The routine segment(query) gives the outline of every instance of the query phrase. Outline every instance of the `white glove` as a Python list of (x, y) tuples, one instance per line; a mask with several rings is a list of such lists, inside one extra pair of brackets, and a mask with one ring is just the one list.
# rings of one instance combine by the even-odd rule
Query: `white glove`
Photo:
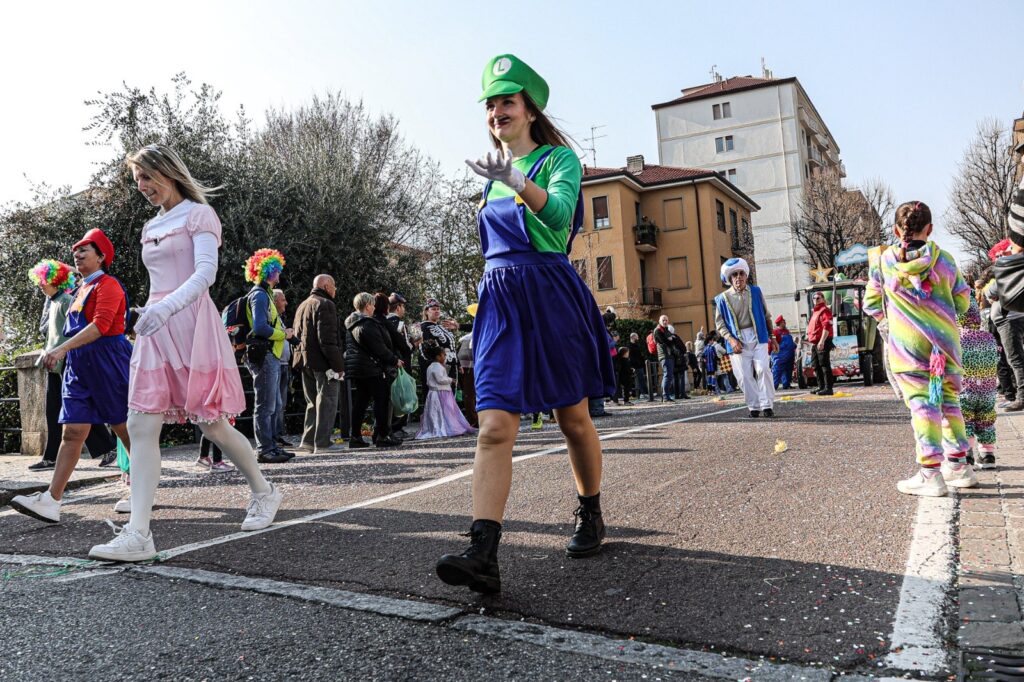
[(335, 380), (339, 381), (343, 379), (343, 373), (339, 373), (335, 372), (331, 369), (327, 369), (326, 374), (328, 380)]
[(175, 290), (156, 304), (137, 309), (140, 315), (135, 326), (136, 333), (142, 336), (148, 336), (155, 333), (165, 325), (170, 317), (195, 301), (210, 287), (215, 280), (217, 269), (217, 237), (210, 232), (200, 232), (193, 236), (194, 260), (195, 272)]
[(153, 305), (137, 309), (139, 315), (134, 328), (137, 334), (143, 336), (148, 336), (153, 334), (163, 327), (171, 316), (175, 312), (170, 304), (168, 304), (166, 298)]
[(493, 158), (490, 152), (475, 162), (466, 159), (466, 164), (477, 174), (488, 179), (502, 182), (518, 194), (524, 190), (526, 185), (526, 176), (512, 165), (512, 154), (509, 150), (506, 155), (499, 151), (495, 151)]

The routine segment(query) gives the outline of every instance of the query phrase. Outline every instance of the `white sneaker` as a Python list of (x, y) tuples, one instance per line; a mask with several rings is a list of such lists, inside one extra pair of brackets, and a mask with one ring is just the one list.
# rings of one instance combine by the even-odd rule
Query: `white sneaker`
[(128, 496), (120, 500), (115, 504), (113, 508), (114, 512), (119, 513), (131, 513), (131, 499), (130, 494)]
[(976, 486), (978, 482), (976, 475), (972, 466), (965, 463), (959, 471), (955, 470), (950, 463), (944, 461), (940, 468), (942, 477), (947, 486), (957, 488), (968, 488)]
[(254, 495), (247, 508), (247, 515), (241, 526), (242, 531), (252, 531), (266, 528), (272, 524), (283, 497), (278, 487), (271, 484), (272, 488), (270, 492), (258, 495)]
[(912, 495), (935, 497), (947, 496), (948, 492), (942, 473), (937, 473), (932, 476), (926, 476), (920, 469), (915, 475), (908, 479), (902, 480), (897, 483), (897, 488), (899, 492)]
[(88, 558), (119, 562), (134, 562), (154, 559), (157, 555), (151, 533), (145, 535), (127, 526), (120, 528), (111, 522), (107, 521), (115, 533), (115, 538), (107, 543), (93, 546), (89, 553)]
[(61, 502), (53, 499), (48, 490), (28, 495), (18, 495), (11, 499), (10, 506), (19, 512), (26, 515), (48, 523), (59, 523)]

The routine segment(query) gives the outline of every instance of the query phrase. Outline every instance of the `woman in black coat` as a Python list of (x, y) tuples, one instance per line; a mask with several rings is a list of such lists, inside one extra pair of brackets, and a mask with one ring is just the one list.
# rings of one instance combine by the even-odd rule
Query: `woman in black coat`
[(395, 352), (388, 326), (381, 320), (374, 317), (375, 303), (373, 295), (363, 292), (356, 295), (353, 300), (355, 311), (345, 321), (346, 339), (345, 362), (346, 377), (354, 387), (349, 448), (367, 447), (361, 436), (362, 419), (371, 400), (374, 406), (374, 425), (373, 442), (378, 447), (392, 447), (402, 442), (391, 437), (389, 416), (390, 402), (390, 382), (396, 374), (397, 367), (404, 364)]

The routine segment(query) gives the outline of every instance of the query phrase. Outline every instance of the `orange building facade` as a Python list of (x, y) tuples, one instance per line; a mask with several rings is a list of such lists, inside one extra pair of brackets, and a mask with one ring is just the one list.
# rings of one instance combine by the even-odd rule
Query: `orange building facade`
[(625, 168), (585, 168), (582, 186), (584, 201), (584, 224), (574, 243), (569, 257), (601, 307), (614, 306), (620, 317), (657, 319), (665, 313), (682, 339), (691, 341), (702, 327), (707, 331), (714, 327), (713, 297), (723, 290), (719, 275), (722, 262), (734, 255), (742, 255), (754, 269), (751, 214), (760, 207), (717, 172), (705, 169), (679, 168), (644, 164), (643, 157), (629, 157)]

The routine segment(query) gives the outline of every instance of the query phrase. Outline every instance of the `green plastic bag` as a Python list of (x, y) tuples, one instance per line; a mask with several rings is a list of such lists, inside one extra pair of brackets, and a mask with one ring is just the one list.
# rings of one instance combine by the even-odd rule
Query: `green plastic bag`
[(129, 454), (120, 440), (121, 439), (116, 439), (117, 464), (121, 471), (125, 473), (129, 473), (130, 465)]
[(416, 410), (419, 404), (416, 389), (415, 382), (412, 378), (401, 366), (398, 370), (398, 375), (391, 387), (391, 399), (395, 414), (400, 415), (410, 414)]

